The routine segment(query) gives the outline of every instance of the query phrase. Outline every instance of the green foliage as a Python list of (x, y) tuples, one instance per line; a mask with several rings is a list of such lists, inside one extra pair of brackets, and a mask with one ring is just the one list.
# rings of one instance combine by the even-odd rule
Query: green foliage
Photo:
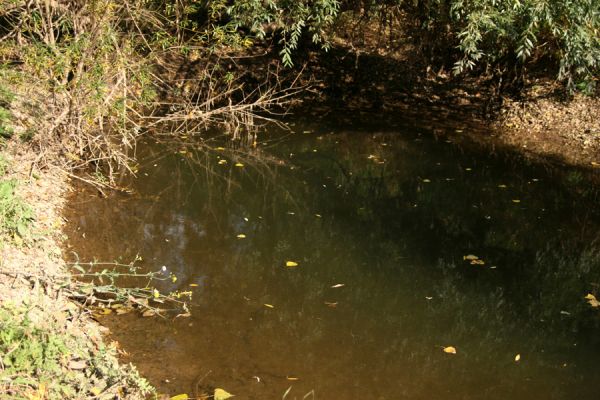
[(450, 9), (454, 31), (463, 57), (455, 63), (455, 72), (460, 73), (474, 67), (476, 63), (496, 64), (503, 61), (524, 63), (546, 57), (554, 60), (558, 65), (558, 78), (566, 81), (569, 88), (573, 89), (578, 78), (590, 83), (600, 68), (600, 2), (596, 0), (509, 0), (505, 1), (489, 0), (466, 1), (462, 0), (450, 1)]
[[(19, 197), (15, 193), (15, 189), (17, 185), (17, 181), (13, 179), (7, 179), (0, 177), (0, 238), (8, 237), (20, 242), (29, 236), (29, 228), (34, 217), (32, 209)], [(4, 175), (8, 169), (8, 164), (4, 158), (0, 156), (0, 175)]]
[(284, 65), (293, 66), (292, 53), (298, 46), (302, 36), (305, 32), (309, 34), (313, 43), (320, 44), (326, 51), (329, 46), (326, 36), (326, 32), (332, 25), (338, 15), (340, 7), (340, 0), (323, 0), (301, 1), (285, 0), (277, 1), (271, 0), (267, 1), (257, 0), (234, 1), (227, 11), (237, 27), (248, 27), (260, 40), (266, 36), (266, 29), (277, 29), (281, 31), (280, 43), (282, 47), (280, 53)]
[(5, 139), (9, 138), (13, 135), (14, 131), (10, 124), (11, 114), (8, 108), (10, 104), (14, 99), (14, 95), (8, 89), (2, 85), (0, 85), (0, 137)]
[(458, 74), (477, 69), (481, 71), (491, 68), (502, 73), (515, 68), (522, 74), (524, 67), (541, 61), (553, 63), (558, 79), (564, 81), (569, 88), (591, 92), (600, 70), (600, 0), (474, 0), (390, 0), (384, 1), (362, 0), (275, 1), (249, 0), (237, 0), (228, 7), (228, 13), (236, 24), (250, 29), (258, 39), (265, 38), (267, 26), (281, 30), (281, 54), (284, 64), (292, 66), (292, 54), (303, 34), (311, 34), (313, 43), (321, 43), (327, 48), (327, 33), (338, 19), (342, 10), (353, 12), (355, 20), (390, 19), (402, 15), (405, 21), (401, 29), (406, 30), (429, 59), (454, 63), (454, 72)]
[(121, 397), (127, 389), (135, 388), (142, 394), (149, 394), (153, 389), (135, 371), (119, 372), (113, 351), (101, 345), (97, 348), (83, 335), (77, 335), (69, 329), (70, 323), (65, 323), (64, 317), (50, 313), (39, 305), (28, 305), (16, 306), (4, 303), (0, 309), (0, 398), (23, 399), (46, 399), (51, 400), (74, 399), (113, 398)]

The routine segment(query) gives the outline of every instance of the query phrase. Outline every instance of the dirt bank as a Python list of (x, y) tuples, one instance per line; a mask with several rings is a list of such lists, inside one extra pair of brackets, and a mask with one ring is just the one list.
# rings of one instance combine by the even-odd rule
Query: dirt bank
[(59, 244), (62, 239), (61, 228), (63, 221), (61, 211), (69, 185), (67, 176), (56, 169), (35, 170), (31, 167), (37, 156), (20, 144), (10, 143), (0, 152), (6, 164), (5, 173), (1, 178), (5, 181), (14, 179), (18, 182), (15, 195), (33, 209), (34, 220), (23, 236), (2, 237), (0, 253), (0, 327), (3, 335), (0, 340), (2, 359), (0, 366), (0, 398), (55, 399), (144, 399), (152, 390), (148, 383), (140, 377), (132, 366), (118, 364), (116, 347), (112, 344), (105, 344), (101, 335), (102, 329), (81, 307), (68, 299), (70, 283), (69, 271), (63, 260)]

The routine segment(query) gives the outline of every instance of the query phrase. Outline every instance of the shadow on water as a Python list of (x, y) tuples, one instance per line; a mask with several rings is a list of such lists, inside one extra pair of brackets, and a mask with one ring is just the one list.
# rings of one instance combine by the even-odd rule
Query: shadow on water
[[(135, 194), (115, 194), (105, 200), (84, 189), (74, 194), (67, 212), (69, 243), (82, 259), (130, 260), (140, 253), (145, 267), (153, 271), (164, 265), (179, 278), (160, 287), (162, 291), (193, 290), (192, 318), (143, 318), (137, 315), (107, 316), (103, 320), (142, 372), (163, 392), (197, 394), (212, 387), (222, 387), (244, 399), (278, 399), (292, 386), (287, 399), (300, 398), (314, 390), (314, 398), (337, 399), (597, 399), (600, 392), (600, 310), (589, 307), (583, 296), (600, 292), (600, 216), (598, 189), (576, 170), (550, 169), (501, 155), (485, 156), (407, 124), (387, 131), (376, 127), (330, 127), (300, 119), (294, 126), (295, 135), (273, 132), (254, 149), (241, 151), (213, 140), (210, 145), (170, 141), (141, 145), (138, 179), (123, 178)], [(443, 353), (444, 346), (455, 346), (457, 355)], [(297, 261), (298, 267), (285, 268), (286, 261)]]

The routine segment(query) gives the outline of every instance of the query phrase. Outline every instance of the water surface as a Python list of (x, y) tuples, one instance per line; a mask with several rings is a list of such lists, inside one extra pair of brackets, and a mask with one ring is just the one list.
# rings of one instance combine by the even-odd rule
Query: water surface
[[(542, 167), (506, 154), (482, 155), (475, 149), (454, 144), (454, 128), (425, 129), (412, 122), (383, 128), (374, 123), (326, 125), (299, 119), (294, 134), (277, 132), (260, 135), (256, 147), (242, 148), (223, 139), (186, 143), (170, 141), (140, 145), (138, 179), (124, 177), (121, 183), (134, 189), (133, 194), (115, 193), (104, 199), (87, 189), (74, 194), (68, 213), (70, 246), (83, 260), (132, 260), (138, 253), (146, 270), (157, 270), (163, 265), (178, 278), (158, 285), (160, 291), (193, 290), (192, 318), (144, 318), (134, 313), (102, 319), (144, 375), (163, 392), (196, 394), (219, 386), (243, 399), (280, 399), (291, 385), (288, 398), (359, 399), (600, 399), (600, 310), (590, 308), (583, 296), (600, 292), (600, 273), (598, 188), (588, 182), (580, 171)], [(456, 347), (456, 355), (443, 352), (446, 346)], [(298, 263), (293, 269), (285, 267), (286, 260)]]

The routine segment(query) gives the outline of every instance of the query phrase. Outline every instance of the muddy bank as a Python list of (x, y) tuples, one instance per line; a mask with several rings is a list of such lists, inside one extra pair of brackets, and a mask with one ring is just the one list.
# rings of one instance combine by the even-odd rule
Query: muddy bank
[[(61, 212), (69, 186), (68, 177), (58, 169), (50, 168), (39, 171), (34, 165), (37, 155), (20, 143), (10, 143), (0, 152), (8, 167), (2, 180), (17, 180), (16, 195), (33, 209), (34, 220), (23, 237), (3, 238), (0, 250), (0, 306), (2, 331), (24, 339), (12, 344), (9, 336), (3, 337), (0, 345), (12, 348), (3, 357), (0, 369), (0, 398), (13, 398), (114, 399), (119, 398), (144, 399), (153, 390), (131, 365), (118, 364), (116, 343), (106, 343), (102, 336), (103, 328), (90, 318), (87, 311), (68, 299), (70, 279), (68, 268), (63, 260), (60, 244), (63, 239), (61, 229), (64, 223)], [(37, 348), (43, 349), (42, 355), (35, 356)]]

